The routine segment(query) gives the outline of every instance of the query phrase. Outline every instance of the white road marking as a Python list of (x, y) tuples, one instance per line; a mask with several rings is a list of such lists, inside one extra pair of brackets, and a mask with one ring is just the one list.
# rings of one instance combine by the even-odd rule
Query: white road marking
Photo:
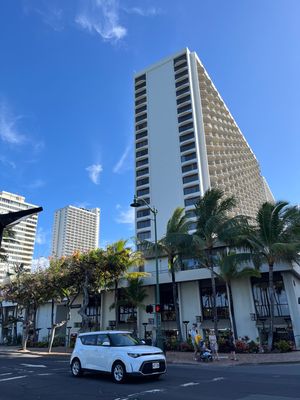
[(185, 387), (199, 385), (199, 383), (194, 382), (191, 382), (183, 384), (179, 385), (182, 387)]
[(12, 375), (12, 373), (4, 373), (0, 374), (0, 376), (3, 376)]
[(20, 365), (28, 367), (39, 368), (46, 368), (46, 366), (44, 365), (32, 364), (28, 364), (22, 363), (24, 364), (20, 364)]
[(48, 376), (53, 374), (50, 373), (43, 373), (39, 374), (36, 375), (40, 376)]
[(226, 379), (223, 377), (215, 377), (217, 378), (213, 378), (212, 381), (220, 381)]
[(2, 379), (0, 379), (0, 382), (8, 381), (18, 379), (26, 378), (28, 376), (24, 375), (22, 376), (13, 377)]
[(140, 393), (140, 394), (147, 393), (156, 393), (165, 391), (162, 389), (151, 389), (153, 390), (148, 390)]
[(128, 400), (133, 397), (137, 396), (141, 396), (145, 394), (152, 393), (159, 393), (164, 391), (164, 389), (151, 389), (153, 390), (149, 390), (137, 393), (127, 395), (127, 396), (123, 398), (124, 397), (120, 398), (120, 397), (113, 400)]

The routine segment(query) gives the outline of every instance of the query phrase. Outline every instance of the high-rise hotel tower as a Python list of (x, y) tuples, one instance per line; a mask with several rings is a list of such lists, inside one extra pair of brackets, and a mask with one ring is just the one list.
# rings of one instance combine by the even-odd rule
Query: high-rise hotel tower
[[(149, 67), (135, 75), (135, 147), (136, 195), (158, 208), (157, 229), (160, 238), (165, 232), (167, 222), (176, 207), (180, 206), (185, 207), (186, 213), (192, 219), (194, 215), (194, 204), (208, 188), (215, 187), (222, 189), (227, 195), (234, 195), (238, 201), (236, 212), (254, 216), (260, 204), (273, 197), (261, 175), (259, 164), (245, 138), (203, 66), (196, 53), (186, 49)], [(141, 239), (153, 239), (154, 233), (149, 209), (144, 205), (136, 209), (136, 234)]]
[(97, 248), (99, 244), (100, 208), (95, 208), (90, 210), (88, 209), (71, 206), (67, 206), (61, 209), (60, 209), (55, 212), (53, 229), (52, 244), (52, 256), (56, 258), (72, 255), (76, 250), (83, 252)]

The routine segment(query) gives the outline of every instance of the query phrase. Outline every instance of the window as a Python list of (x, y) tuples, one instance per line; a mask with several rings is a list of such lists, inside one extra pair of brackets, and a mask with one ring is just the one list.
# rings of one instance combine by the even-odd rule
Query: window
[(136, 85), (135, 88), (135, 90), (138, 90), (146, 86), (146, 82), (144, 81), (145, 82), (141, 82), (141, 83)]
[(94, 346), (96, 345), (97, 335), (95, 334), (91, 334), (93, 335), (88, 335), (80, 336), (80, 338), (81, 342), (85, 345)]
[(137, 114), (146, 110), (147, 108), (147, 106), (145, 105), (141, 107), (140, 107), (135, 110), (136, 115)]
[(195, 152), (185, 155), (181, 156), (181, 162), (184, 162), (192, 160), (196, 158), (196, 153)]
[(181, 94), (188, 93), (190, 91), (190, 87), (188, 86), (185, 87), (185, 88), (177, 90), (176, 92), (176, 96), (180, 96)]
[(174, 67), (174, 70), (175, 72), (185, 67), (187, 67), (187, 62), (185, 62), (183, 63), (178, 65)]
[(175, 64), (180, 61), (186, 60), (186, 54), (184, 53), (183, 55), (179, 56), (176, 58), (174, 58), (174, 62), (173, 60), (174, 64)]
[(182, 181), (183, 179), (183, 184), (184, 184), (195, 181), (196, 180), (198, 180), (198, 174), (192, 174), (194, 175), (190, 175), (185, 177), (183, 177)]
[(177, 105), (179, 105), (187, 101), (190, 101), (191, 99), (190, 95), (186, 95), (188, 96), (185, 96), (179, 99), (177, 99)]
[(149, 168), (146, 168), (136, 171), (136, 175), (137, 177), (148, 174), (149, 172)]
[(184, 200), (184, 203), (186, 207), (195, 205), (199, 200), (199, 196), (191, 198), (189, 198)]
[(151, 238), (151, 232), (149, 231), (143, 231), (145, 232), (141, 232), (137, 234), (138, 239), (141, 240), (146, 240)]
[(144, 149), (136, 152), (136, 156), (137, 158), (148, 154), (148, 149)]
[(136, 140), (142, 139), (142, 138), (146, 137), (148, 133), (147, 131), (142, 131), (144, 132), (138, 133), (136, 135)]
[(191, 113), (178, 117), (178, 123), (181, 123), (188, 120), (193, 118), (193, 117), (192, 113)]
[(141, 115), (136, 117), (135, 120), (136, 123), (141, 121), (147, 118), (147, 113), (145, 113)]
[(137, 98), (145, 94), (146, 94), (146, 89), (143, 90), (137, 93), (135, 93), (135, 98)]
[(188, 210), (190, 211), (186, 211), (185, 214), (186, 218), (194, 218), (196, 217), (196, 213), (195, 210)]
[(137, 229), (139, 229), (146, 228), (151, 226), (151, 220), (146, 220), (142, 221), (138, 221), (137, 224)]
[(145, 158), (145, 159), (137, 161), (136, 163), (136, 167), (138, 167), (148, 164), (148, 158)]
[(137, 218), (145, 217), (146, 216), (150, 215), (150, 210), (148, 209), (142, 209), (144, 210), (137, 211)]
[(136, 145), (136, 149), (143, 147), (147, 145), (148, 145), (148, 141), (147, 139), (140, 142), (137, 142)]
[(104, 342), (109, 343), (110, 343), (110, 340), (107, 334), (99, 334), (98, 336), (97, 334), (96, 345), (98, 346), (102, 346)]
[(197, 222), (191, 222), (189, 225), (189, 230), (196, 230), (197, 228)]
[(189, 82), (189, 78), (187, 76), (187, 78), (180, 80), (182, 81), (176, 82), (175, 87), (177, 88)]
[(182, 132), (193, 128), (193, 122), (189, 122), (191, 123), (188, 123), (184, 125), (179, 127), (179, 132)]
[(135, 106), (139, 106), (138, 105), (146, 103), (146, 98), (143, 98), (135, 101)]
[(198, 169), (197, 168), (197, 163), (191, 163), (193, 164), (189, 164), (182, 167), (182, 173), (186, 173), (190, 171)]
[(188, 71), (186, 70), (184, 71), (183, 71), (179, 73), (178, 72), (175, 76), (175, 80), (176, 80), (186, 75), (187, 75)]
[(136, 130), (140, 130), (147, 127), (147, 122), (144, 122), (136, 125)]
[(135, 82), (136, 84), (141, 81), (145, 81), (146, 79), (146, 74), (144, 74), (140, 76), (136, 78), (135, 77)]
[(186, 111), (191, 110), (191, 103), (190, 103), (186, 105), (178, 108), (177, 110), (178, 114), (182, 113)]
[(145, 185), (149, 183), (149, 179), (148, 177), (146, 178), (140, 179), (136, 181), (136, 186), (140, 186)]
[(147, 188), (143, 189), (137, 190), (137, 197), (138, 197), (149, 194), (149, 188)]
[(193, 143), (189, 143), (185, 145), (181, 145), (180, 147), (180, 151), (183, 152), (190, 150), (195, 148), (195, 142), (191, 142)]
[(193, 194), (191, 193), (199, 192), (200, 188), (199, 189), (199, 185), (196, 185), (192, 186), (184, 188), (184, 195)]
[[(209, 320), (213, 318), (213, 302), (212, 289), (208, 281), (201, 281), (201, 297), (202, 311), (203, 319)], [(217, 315), (219, 319), (225, 319), (229, 318), (228, 303), (226, 289), (225, 285), (216, 285), (216, 299)]]

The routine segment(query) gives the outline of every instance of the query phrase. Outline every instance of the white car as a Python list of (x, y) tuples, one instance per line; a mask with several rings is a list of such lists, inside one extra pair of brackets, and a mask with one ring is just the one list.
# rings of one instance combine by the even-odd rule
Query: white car
[(108, 372), (112, 374), (113, 380), (117, 383), (123, 383), (128, 375), (149, 376), (158, 377), (166, 372), (166, 359), (161, 349), (159, 348), (142, 344), (131, 336), (129, 331), (99, 331), (80, 334), (77, 338), (75, 346), (71, 356), (70, 363), (72, 375), (76, 377), (81, 376), (84, 371), (95, 371)]

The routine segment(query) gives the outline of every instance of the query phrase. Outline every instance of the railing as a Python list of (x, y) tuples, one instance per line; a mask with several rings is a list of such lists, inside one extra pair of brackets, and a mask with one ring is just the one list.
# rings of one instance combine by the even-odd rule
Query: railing
[[(214, 309), (211, 307), (204, 307), (202, 310), (203, 319), (206, 320), (212, 320), (214, 317)], [(229, 311), (228, 307), (217, 307), (217, 315), (218, 319), (228, 319), (229, 317)]]

